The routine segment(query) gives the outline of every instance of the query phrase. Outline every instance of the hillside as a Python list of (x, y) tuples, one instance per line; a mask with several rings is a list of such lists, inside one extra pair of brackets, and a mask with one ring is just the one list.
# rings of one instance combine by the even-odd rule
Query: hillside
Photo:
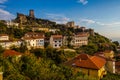
[(116, 52), (117, 50), (116, 51), (117, 47), (112, 41), (111, 43), (111, 40), (106, 37), (101, 35), (97, 33), (96, 32), (94, 36), (89, 36), (89, 40), (88, 45), (83, 46), (78, 49), (79, 52), (82, 53), (87, 53), (91, 55), (92, 55), (97, 52), (102, 51), (108, 50), (112, 50)]

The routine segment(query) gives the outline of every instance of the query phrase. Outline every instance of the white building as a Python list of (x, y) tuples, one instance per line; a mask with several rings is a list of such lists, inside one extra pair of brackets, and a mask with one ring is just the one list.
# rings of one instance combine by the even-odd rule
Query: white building
[(50, 40), (50, 45), (54, 48), (60, 48), (63, 44), (63, 39), (62, 35), (51, 35)]
[(63, 43), (66, 47), (68, 44), (75, 47), (79, 47), (83, 45), (88, 45), (88, 40), (89, 34), (87, 33), (82, 33), (84, 32), (76, 34), (75, 34), (71, 36), (64, 36), (63, 41)]
[(9, 36), (6, 34), (0, 34), (0, 41), (9, 40)]
[(9, 35), (5, 34), (0, 34), (0, 44), (3, 48), (8, 49), (12, 46), (15, 45), (13, 46), (19, 47), (20, 47), (20, 46), (23, 41), (21, 40), (16, 40), (14, 41), (9, 39)]
[(87, 33), (79, 33), (77, 34), (76, 34), (73, 36), (71, 41), (71, 45), (78, 47), (84, 45), (88, 45), (88, 40), (89, 34)]
[(22, 42), (24, 41), (20, 40), (14, 41), (7, 40), (9, 41), (0, 41), (0, 44), (3, 48), (8, 49), (12, 46), (20, 47)]
[(22, 38), (27, 44), (28, 49), (32, 48), (30, 47), (37, 48), (44, 48), (44, 39), (45, 37), (43, 33), (41, 33), (29, 32), (30, 33), (26, 33), (24, 37)]
[(49, 32), (53, 32), (54, 33), (58, 31), (60, 31), (60, 29), (49, 29)]

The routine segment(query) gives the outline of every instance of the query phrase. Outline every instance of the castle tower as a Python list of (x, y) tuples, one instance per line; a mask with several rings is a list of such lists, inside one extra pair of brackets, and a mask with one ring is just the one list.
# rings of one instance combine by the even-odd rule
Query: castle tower
[(72, 22), (68, 22), (67, 25), (69, 27), (75, 27), (75, 25), (74, 21), (70, 21)]
[(34, 10), (30, 10), (29, 13), (29, 17), (34, 18), (35, 18), (34, 14)]

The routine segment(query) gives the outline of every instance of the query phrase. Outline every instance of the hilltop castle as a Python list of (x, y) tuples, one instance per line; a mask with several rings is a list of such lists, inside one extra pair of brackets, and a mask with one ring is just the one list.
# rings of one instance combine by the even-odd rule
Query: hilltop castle
[(21, 13), (17, 13), (17, 22), (18, 22), (22, 24), (22, 23), (26, 23), (27, 21), (27, 17), (29, 17), (33, 19), (35, 18), (34, 11), (35, 10), (29, 10), (29, 15), (28, 16)]

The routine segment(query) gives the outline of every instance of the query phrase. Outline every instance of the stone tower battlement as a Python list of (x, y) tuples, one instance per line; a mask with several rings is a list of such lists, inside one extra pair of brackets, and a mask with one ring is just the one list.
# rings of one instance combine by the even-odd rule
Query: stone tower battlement
[(29, 10), (29, 17), (34, 18), (35, 18), (34, 14), (34, 10)]

